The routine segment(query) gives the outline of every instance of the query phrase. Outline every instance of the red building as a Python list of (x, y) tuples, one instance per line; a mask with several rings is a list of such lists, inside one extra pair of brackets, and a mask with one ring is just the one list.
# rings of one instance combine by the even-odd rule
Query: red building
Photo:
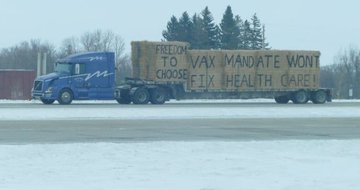
[(22, 100), (31, 99), (31, 91), (36, 74), (36, 72), (32, 70), (11, 69), (7, 69), (1, 70), (0, 68), (0, 99), (7, 99)]

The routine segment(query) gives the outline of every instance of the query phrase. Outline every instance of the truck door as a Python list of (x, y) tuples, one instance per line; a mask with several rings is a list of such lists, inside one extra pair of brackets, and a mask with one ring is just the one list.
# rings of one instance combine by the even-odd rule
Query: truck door
[(76, 63), (74, 67), (74, 74), (73, 78), (74, 86), (75, 87), (74, 90), (77, 91), (78, 98), (81, 99), (88, 99), (89, 97), (89, 93), (91, 90), (91, 84), (84, 80), (87, 75), (86, 72), (86, 65), (81, 63)]

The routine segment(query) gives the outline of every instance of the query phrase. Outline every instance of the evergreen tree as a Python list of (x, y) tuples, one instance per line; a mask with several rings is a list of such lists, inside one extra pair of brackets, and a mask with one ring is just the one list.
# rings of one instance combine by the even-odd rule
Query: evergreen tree
[(193, 27), (192, 30), (191, 44), (191, 48), (194, 49), (204, 49), (205, 47), (204, 43), (206, 40), (206, 33), (204, 29), (203, 24), (201, 17), (196, 14), (194, 14), (192, 18)]
[(228, 6), (224, 14), (220, 25), (221, 35), (221, 48), (224, 49), (236, 49), (238, 48), (240, 32), (240, 28), (238, 26), (234, 17), (230, 6)]
[(244, 34), (244, 23), (242, 19), (241, 19), (239, 15), (237, 15), (235, 17), (235, 21), (236, 27), (237, 27), (239, 32), (237, 37), (238, 39), (237, 44), (238, 42), (237, 49), (246, 49), (243, 46), (243, 42), (244, 42), (243, 38)]
[(193, 24), (187, 12), (184, 12), (179, 20), (179, 27), (177, 32), (177, 36), (178, 36), (176, 40), (181, 41), (187, 42), (191, 42), (192, 40), (192, 36)]
[(247, 20), (243, 21), (238, 14), (235, 17), (229, 5), (224, 14), (220, 25), (216, 24), (211, 13), (206, 6), (199, 16), (195, 13), (191, 19), (186, 11), (183, 13), (179, 20), (173, 15), (167, 24), (167, 28), (162, 33), (166, 41), (183, 41), (191, 43), (191, 48), (196, 49), (215, 49), (219, 48), (228, 49), (260, 49), (268, 47), (268, 43), (265, 40), (265, 26), (261, 24), (259, 19), (256, 14), (252, 15), (250, 22)]
[(252, 49), (252, 32), (250, 24), (248, 20), (245, 20), (243, 27), (242, 41), (241, 45), (242, 49)]
[(219, 27), (214, 23), (214, 20), (212, 15), (207, 6), (201, 13), (202, 17), (202, 22), (204, 29), (206, 37), (206, 41), (204, 43), (204, 49), (215, 49), (220, 47), (220, 34), (219, 36), (220, 31)]
[(174, 16), (172, 16), (170, 21), (167, 24), (167, 30), (164, 30), (162, 34), (163, 34), (163, 37), (168, 41), (174, 41), (178, 40), (179, 23), (176, 17)]
[(269, 44), (266, 40), (265, 33), (265, 25), (262, 25), (262, 48), (265, 49), (272, 49), (270, 48), (269, 48)]
[(262, 49), (263, 38), (262, 31), (262, 27), (260, 21), (255, 13), (251, 19), (252, 23), (251, 24), (251, 32), (252, 30), (251, 39), (251, 49)]

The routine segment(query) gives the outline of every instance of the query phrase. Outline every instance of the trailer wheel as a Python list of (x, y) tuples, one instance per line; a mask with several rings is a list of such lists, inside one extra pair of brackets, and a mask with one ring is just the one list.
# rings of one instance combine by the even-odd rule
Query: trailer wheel
[(164, 104), (167, 98), (167, 94), (165, 89), (160, 87), (158, 88), (154, 88), (156, 89), (151, 90), (151, 93), (150, 100), (152, 104)]
[(288, 96), (284, 95), (284, 96), (275, 97), (275, 99), (276, 103), (281, 104), (286, 104), (290, 101), (289, 100)]
[(56, 101), (54, 100), (41, 98), (39, 99), (41, 100), (43, 104), (48, 104), (46, 105), (51, 104), (52, 104)]
[(312, 96), (312, 102), (315, 104), (324, 104), (326, 102), (327, 96), (325, 91), (323, 90), (319, 90), (315, 92), (314, 93)]
[(133, 89), (135, 90), (133, 94), (132, 93), (132, 98), (131, 98), (134, 104), (147, 104), (149, 102), (150, 96), (150, 95), (147, 89), (142, 87), (137, 88)]
[(292, 101), (296, 104), (304, 104), (308, 102), (309, 98), (307, 92), (303, 90), (299, 90), (301, 91), (298, 91), (293, 94)]
[(72, 90), (66, 89), (64, 89), (60, 91), (58, 99), (59, 104), (66, 105), (71, 104), (71, 103), (73, 99), (73, 95), (71, 91)]

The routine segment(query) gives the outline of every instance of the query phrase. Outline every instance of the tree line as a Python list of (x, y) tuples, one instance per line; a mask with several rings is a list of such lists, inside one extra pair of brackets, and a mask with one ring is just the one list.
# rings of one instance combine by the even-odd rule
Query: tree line
[(185, 11), (179, 19), (173, 15), (168, 22), (166, 28), (162, 33), (165, 40), (170, 41), (182, 41), (190, 43), (192, 49), (228, 49), (232, 50), (237, 49), (262, 49), (267, 48), (269, 44), (265, 40), (265, 25), (262, 25), (256, 13), (252, 16), (250, 20), (242, 20), (240, 16), (233, 14), (231, 6), (228, 6), (224, 13), (220, 25), (216, 24), (212, 15), (212, 14), (207, 6), (199, 15), (195, 13), (192, 17)]
[[(340, 52), (337, 56), (335, 56), (333, 65), (323, 66), (321, 67), (320, 80), (320, 87), (333, 88), (333, 94), (334, 98), (339, 98), (344, 99), (353, 98), (360, 99), (360, 50), (355, 47), (350, 47)], [(351, 94), (349, 91), (352, 91), (352, 97)]]
[(88, 51), (110, 51), (115, 52), (115, 56), (117, 71), (116, 70), (117, 82), (131, 75), (131, 64), (129, 55), (125, 54), (125, 46), (124, 41), (119, 34), (114, 33), (111, 31), (96, 30), (91, 32), (87, 32), (78, 37), (71, 37), (64, 39), (59, 48), (57, 48), (53, 45), (47, 42), (43, 42), (40, 40), (33, 40), (21, 42), (17, 45), (7, 48), (3, 48), (0, 52), (0, 69), (23, 69), (36, 70), (38, 53), (47, 54), (47, 71), (51, 73), (54, 69), (53, 63), (55, 63), (57, 59), (62, 58), (68, 55)]

